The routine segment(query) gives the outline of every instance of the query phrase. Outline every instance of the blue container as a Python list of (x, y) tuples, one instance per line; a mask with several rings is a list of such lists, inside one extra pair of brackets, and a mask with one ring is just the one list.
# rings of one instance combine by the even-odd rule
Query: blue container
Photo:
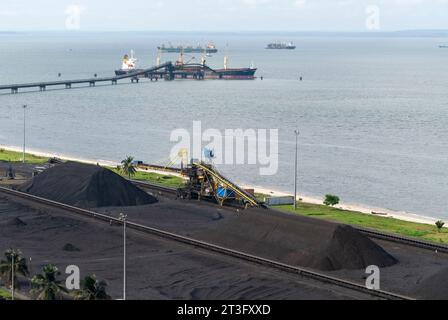
[(218, 187), (217, 192), (218, 197), (223, 198), (234, 198), (235, 196), (235, 192), (232, 190), (227, 189), (222, 187)]

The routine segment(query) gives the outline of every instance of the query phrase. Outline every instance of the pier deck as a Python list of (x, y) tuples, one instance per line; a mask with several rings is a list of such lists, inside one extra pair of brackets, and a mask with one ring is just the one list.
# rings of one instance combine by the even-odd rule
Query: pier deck
[(72, 85), (81, 84), (89, 84), (89, 86), (94, 87), (96, 83), (109, 82), (113, 85), (116, 85), (119, 80), (127, 79), (131, 79), (132, 82), (138, 82), (140, 76), (142, 76), (153, 79), (154, 78), (164, 77), (168, 80), (172, 80), (174, 77), (174, 68), (171, 62), (168, 62), (161, 65), (142, 70), (137, 71), (118, 76), (108, 77), (97, 77), (85, 79), (65, 80), (42, 82), (25, 83), (19, 84), (0, 85), (0, 90), (10, 90), (13, 95), (19, 93), (19, 89), (30, 88), (39, 88), (40, 91), (45, 91), (47, 87), (61, 86), (65, 86), (66, 89), (70, 89)]

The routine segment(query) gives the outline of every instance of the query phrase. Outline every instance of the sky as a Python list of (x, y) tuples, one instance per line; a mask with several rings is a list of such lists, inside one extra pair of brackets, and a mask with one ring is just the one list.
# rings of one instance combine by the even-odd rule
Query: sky
[(424, 29), (448, 29), (448, 0), (128, 0), (0, 0), (0, 31), (60, 30), (79, 31), (201, 31), (211, 32), (266, 31), (351, 31), (355, 32), (390, 31)]

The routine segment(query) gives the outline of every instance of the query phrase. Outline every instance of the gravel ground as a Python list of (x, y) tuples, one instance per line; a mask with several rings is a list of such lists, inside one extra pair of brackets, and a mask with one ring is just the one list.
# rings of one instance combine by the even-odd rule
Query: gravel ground
[[(332, 231), (338, 224), (300, 216), (295, 216), (273, 210), (258, 209), (238, 212), (233, 208), (224, 208), (208, 203), (194, 201), (176, 200), (159, 196), (159, 202), (149, 206), (122, 208), (109, 208), (101, 210), (105, 213), (115, 216), (122, 211), (127, 213), (130, 220), (186, 235), (201, 240), (208, 241), (231, 248), (296, 265), (303, 265), (308, 261), (307, 257), (320, 250), (322, 244), (329, 240)], [(417, 298), (448, 299), (443, 290), (438, 290), (438, 285), (432, 278), (423, 287), (422, 281), (442, 272), (448, 267), (448, 255), (386, 241), (373, 240), (399, 262), (395, 265), (381, 268), (381, 289)], [(325, 271), (327, 274), (355, 281), (364, 285), (366, 276), (365, 269), (351, 270), (344, 269), (333, 271)], [(433, 288), (428, 283), (434, 284)]]
[[(128, 251), (128, 297), (132, 299), (309, 299), (366, 299), (365, 295), (282, 272), (194, 248), (156, 237), (129, 230)], [(63, 273), (66, 266), (72, 264), (79, 265), (82, 275), (94, 273), (100, 279), (106, 280), (109, 285), (108, 290), (113, 298), (120, 298), (122, 287), (122, 228), (85, 218), (60, 210), (49, 209), (43, 206), (30, 208), (28, 201), (7, 196), (0, 199), (0, 252), (10, 247), (20, 248), (26, 257), (32, 257), (31, 270), (33, 274), (37, 273), (42, 265), (53, 262)], [(68, 251), (62, 250), (67, 243), (80, 249), (80, 251)]]

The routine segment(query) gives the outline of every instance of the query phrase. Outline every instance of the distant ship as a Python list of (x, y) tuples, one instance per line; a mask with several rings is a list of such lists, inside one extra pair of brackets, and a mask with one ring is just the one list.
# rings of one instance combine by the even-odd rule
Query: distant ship
[(205, 54), (217, 53), (218, 51), (216, 47), (213, 43), (209, 43), (206, 47), (203, 47), (199, 45), (195, 47), (191, 46), (179, 46), (175, 47), (171, 45), (166, 47), (163, 43), (163, 45), (158, 47), (158, 48), (161, 52), (174, 53), (207, 53)]
[(439, 45), (439, 48), (448, 48), (448, 45)]
[(292, 50), (296, 49), (296, 47), (292, 42), (284, 43), (276, 42), (278, 43), (271, 43), (267, 45), (266, 49), (285, 49)]
[(115, 74), (118, 76), (127, 74), (131, 72), (135, 72), (141, 70), (136, 68), (137, 62), (138, 61), (134, 56), (134, 52), (135, 51), (131, 50), (131, 55), (125, 54), (122, 60), (122, 65), (121, 69), (115, 71)]

